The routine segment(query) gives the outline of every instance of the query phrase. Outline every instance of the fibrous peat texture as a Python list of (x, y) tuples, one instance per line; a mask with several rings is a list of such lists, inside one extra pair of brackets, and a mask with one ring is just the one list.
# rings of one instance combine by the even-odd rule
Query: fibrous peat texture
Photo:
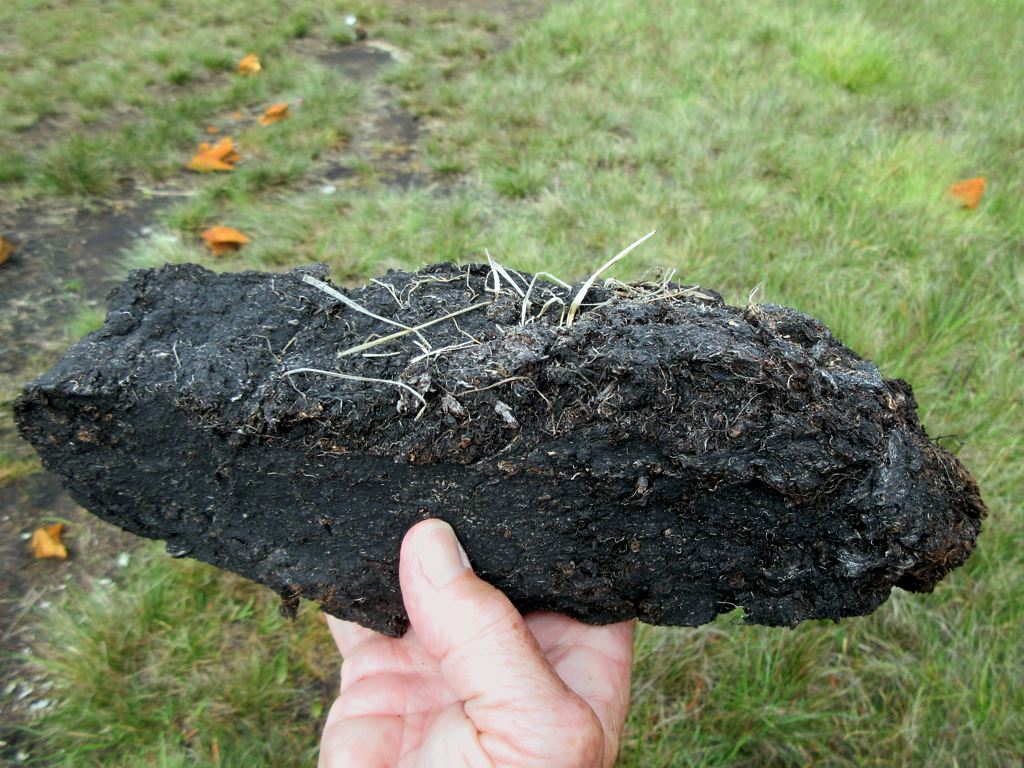
[[(376, 319), (315, 285), (328, 274), (319, 264), (285, 274), (215, 274), (192, 264), (135, 272), (113, 293), (104, 327), (73, 346), (56, 366), (29, 385), (14, 407), (20, 429), (84, 508), (136, 534), (166, 540), (170, 553), (195, 557), (268, 585), (294, 604), (300, 596), (318, 601), (326, 611), (393, 635), (406, 623), (397, 580), (397, 558), (403, 533), (420, 518), (439, 516), (452, 523), (479, 574), (503, 590), (522, 611), (553, 610), (599, 624), (634, 617), (655, 624), (698, 625), (740, 605), (750, 623), (776, 625), (870, 613), (895, 587), (925, 592), (972, 553), (985, 511), (975, 484), (958, 460), (929, 440), (918, 421), (910, 388), (844, 347), (815, 319), (779, 306), (729, 307), (714, 292), (668, 283), (594, 286), (571, 325), (566, 312), (578, 290), (496, 267), (440, 264), (415, 273), (393, 272), (345, 295)], [(362, 378), (340, 378), (297, 369), (313, 368)]]

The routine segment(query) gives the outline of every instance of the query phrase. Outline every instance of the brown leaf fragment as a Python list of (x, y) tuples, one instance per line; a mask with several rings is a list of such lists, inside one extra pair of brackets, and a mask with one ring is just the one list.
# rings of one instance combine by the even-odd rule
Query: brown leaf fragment
[(231, 171), (235, 169), (231, 164), (203, 155), (196, 155), (187, 165), (187, 169), (202, 173), (206, 173), (218, 171)]

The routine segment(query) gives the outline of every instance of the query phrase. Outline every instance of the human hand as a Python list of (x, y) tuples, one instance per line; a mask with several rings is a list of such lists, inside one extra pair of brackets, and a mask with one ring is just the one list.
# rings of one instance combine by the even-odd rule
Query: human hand
[(400, 581), (411, 628), (398, 640), (328, 616), (328, 622), (342, 656), (341, 693), (328, 714), (321, 745), (319, 768), (607, 768), (614, 763), (628, 706), (634, 622), (594, 627), (555, 613), (535, 613), (523, 618), (502, 592), (476, 577), (450, 526), (436, 518), (415, 525), (406, 535), (401, 548)]

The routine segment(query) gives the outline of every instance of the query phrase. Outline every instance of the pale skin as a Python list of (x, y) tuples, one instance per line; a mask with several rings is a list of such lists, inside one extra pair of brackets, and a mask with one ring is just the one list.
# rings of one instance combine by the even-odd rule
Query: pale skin
[(629, 702), (633, 622), (593, 627), (559, 614), (536, 613), (523, 617), (500, 591), (476, 577), (451, 528), (440, 520), (427, 520), (411, 528), (403, 541), (399, 573), (404, 601), (410, 620), (410, 630), (400, 639), (389, 638), (349, 622), (327, 618), (342, 657), (341, 691), (328, 716), (321, 741), (320, 768), (609, 768), (614, 762)]

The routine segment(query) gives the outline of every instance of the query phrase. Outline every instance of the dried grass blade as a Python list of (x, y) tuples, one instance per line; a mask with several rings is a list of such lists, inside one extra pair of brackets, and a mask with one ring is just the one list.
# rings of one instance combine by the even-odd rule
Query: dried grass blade
[(576, 314), (584, 299), (587, 293), (599, 275), (655, 234), (657, 230), (652, 231), (628, 246), (604, 264), (586, 280), (570, 305), (566, 319), (566, 326), (571, 327), (574, 321)]

